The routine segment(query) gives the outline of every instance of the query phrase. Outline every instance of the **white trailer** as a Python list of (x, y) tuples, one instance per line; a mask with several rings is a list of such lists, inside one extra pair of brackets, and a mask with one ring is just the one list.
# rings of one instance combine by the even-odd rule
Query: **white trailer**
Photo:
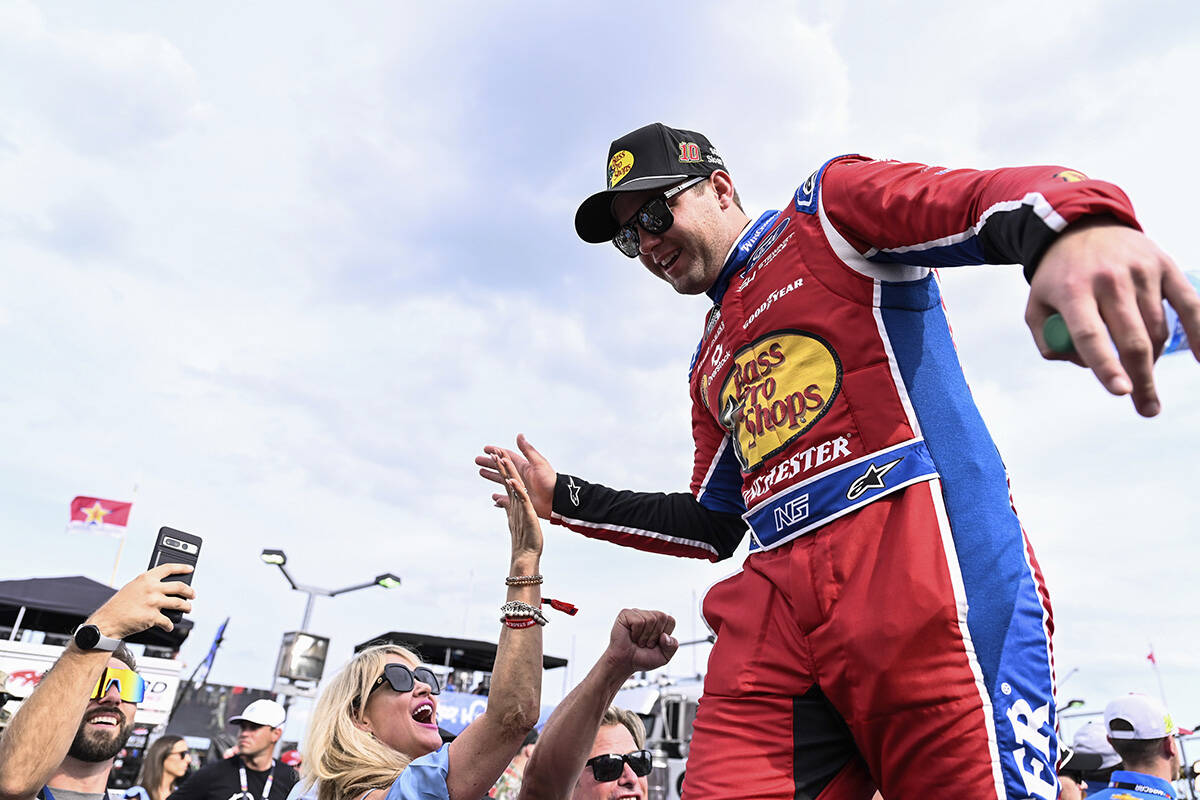
[[(7, 692), (19, 698), (10, 701), (3, 707), (6, 712), (15, 713), (21, 701), (31, 693), (47, 670), (54, 664), (64, 648), (59, 645), (34, 644), (11, 640), (0, 640), (0, 671), (8, 673)], [(145, 698), (138, 708), (134, 721), (152, 729), (167, 721), (181, 682), (182, 664), (177, 660), (146, 657), (139, 657), (137, 661), (138, 671), (147, 682)]]

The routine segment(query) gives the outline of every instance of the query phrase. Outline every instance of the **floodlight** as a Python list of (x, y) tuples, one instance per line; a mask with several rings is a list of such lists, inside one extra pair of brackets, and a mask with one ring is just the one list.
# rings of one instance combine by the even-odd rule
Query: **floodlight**
[(401, 584), (401, 578), (391, 573), (385, 573), (375, 577), (375, 584), (387, 589), (398, 588)]
[(264, 563), (272, 565), (282, 566), (286, 564), (287, 560), (286, 554), (282, 550), (272, 549), (263, 549), (259, 557)]

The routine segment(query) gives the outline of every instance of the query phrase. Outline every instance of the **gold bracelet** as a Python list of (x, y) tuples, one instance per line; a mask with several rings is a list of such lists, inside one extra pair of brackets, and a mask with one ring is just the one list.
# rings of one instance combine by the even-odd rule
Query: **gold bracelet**
[(511, 586), (539, 585), (543, 583), (543, 576), (540, 574), (533, 575), (511, 576), (506, 577), (505, 581), (506, 585)]

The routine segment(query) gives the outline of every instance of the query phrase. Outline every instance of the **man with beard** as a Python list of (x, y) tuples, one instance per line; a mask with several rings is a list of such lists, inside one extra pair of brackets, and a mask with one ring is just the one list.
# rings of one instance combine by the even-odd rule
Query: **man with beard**
[(131, 730), (137, 706), (144, 696), (145, 682), (136, 672), (134, 658), (121, 640), (154, 626), (170, 631), (174, 624), (164, 615), (163, 610), (190, 611), (194, 591), (185, 583), (164, 579), (193, 571), (191, 566), (167, 563), (142, 574), (117, 592), (76, 630), (73, 640), (17, 712), (0, 743), (0, 800), (104, 800), (113, 759), (123, 748)]
[(169, 800), (285, 800), (298, 780), (298, 775), (292, 767), (273, 758), (275, 747), (281, 736), (287, 713), (281, 704), (269, 699), (260, 699), (249, 704), (240, 714), (230, 718), (229, 723), (239, 729), (235, 756), (208, 764), (171, 794)]

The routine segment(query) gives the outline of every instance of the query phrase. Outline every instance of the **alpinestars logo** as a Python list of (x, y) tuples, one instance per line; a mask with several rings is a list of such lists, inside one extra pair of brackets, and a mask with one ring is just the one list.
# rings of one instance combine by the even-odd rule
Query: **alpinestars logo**
[(885, 488), (887, 484), (884, 480), (885, 475), (902, 461), (902, 457), (878, 467), (874, 462), (870, 463), (863, 475), (853, 481), (846, 493), (846, 498), (851, 501), (856, 500), (869, 490)]
[(580, 505), (579, 492), (582, 487), (576, 484), (572, 476), (568, 476), (568, 482), (567, 487), (569, 491), (570, 500), (574, 506), (578, 507)]

